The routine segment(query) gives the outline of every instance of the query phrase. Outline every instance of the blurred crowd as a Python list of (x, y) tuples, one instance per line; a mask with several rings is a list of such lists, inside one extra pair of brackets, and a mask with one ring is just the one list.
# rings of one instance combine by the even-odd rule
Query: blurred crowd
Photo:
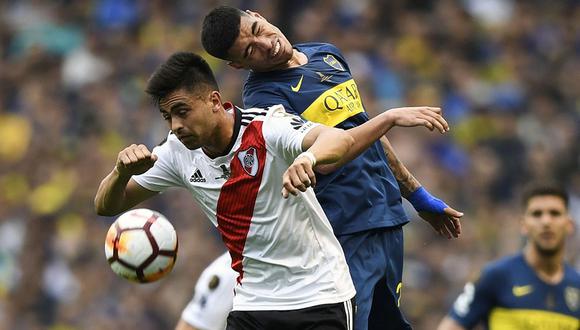
[[(145, 205), (166, 215), (178, 230), (180, 245), (176, 268), (168, 277), (154, 284), (136, 285), (114, 276), (104, 257), (104, 236), (113, 219), (94, 215), (93, 198), (101, 178), (112, 169), (118, 152), (131, 143), (142, 143), (152, 148), (164, 138), (168, 128), (143, 91), (150, 73), (172, 53), (181, 49), (205, 54), (199, 42), (201, 20), (210, 9), (224, 3), (259, 12), (286, 33), (291, 42), (321, 41), (334, 43), (345, 53), (370, 115), (401, 105), (441, 105), (452, 129), (444, 136), (421, 129), (394, 129), (388, 134), (399, 157), (427, 189), (464, 213), (462, 238), (450, 241), (437, 236), (405, 203), (411, 222), (405, 228), (405, 264), (401, 306), (416, 329), (433, 329), (468, 279), (473, 278), (484, 263), (522, 247), (518, 224), (519, 194), (523, 185), (532, 179), (555, 179), (566, 185), (571, 195), (571, 214), (580, 222), (580, 2), (576, 0), (305, 0), (283, 1), (251, 0), (228, 1), (96, 0), (0, 0), (0, 329), (171, 329), (191, 295), (197, 276), (210, 261), (224, 250), (217, 234), (185, 192), (169, 191)], [(217, 76), (223, 97), (241, 106), (241, 88), (247, 72), (232, 69), (219, 60), (206, 56)], [(580, 269), (580, 234), (569, 240), (567, 260)]]

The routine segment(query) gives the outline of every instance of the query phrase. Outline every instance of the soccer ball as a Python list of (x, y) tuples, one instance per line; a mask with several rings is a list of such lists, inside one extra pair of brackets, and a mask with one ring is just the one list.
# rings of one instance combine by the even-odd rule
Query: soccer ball
[(106, 235), (105, 248), (106, 257), (113, 271), (118, 275), (131, 281), (143, 283), (156, 281), (171, 271), (175, 263), (178, 246), (177, 235), (171, 223), (161, 214), (152, 210), (142, 208), (128, 211), (120, 216), (110, 227)]

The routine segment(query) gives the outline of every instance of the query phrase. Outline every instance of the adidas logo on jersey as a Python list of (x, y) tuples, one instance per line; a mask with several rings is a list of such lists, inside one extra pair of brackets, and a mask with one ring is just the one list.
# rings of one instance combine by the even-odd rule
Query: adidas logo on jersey
[(300, 130), (300, 128), (302, 128), (305, 123), (305, 121), (301, 118), (297, 116), (293, 116), (291, 123), (292, 127), (296, 130)]
[(206, 182), (206, 180), (203, 176), (200, 170), (196, 168), (193, 174), (190, 178), (189, 181), (192, 182)]

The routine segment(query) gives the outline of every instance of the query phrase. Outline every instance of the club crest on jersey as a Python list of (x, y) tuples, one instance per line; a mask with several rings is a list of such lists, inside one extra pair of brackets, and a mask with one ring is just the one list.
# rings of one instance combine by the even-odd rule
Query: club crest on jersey
[(580, 290), (576, 288), (570, 287), (566, 287), (564, 293), (566, 303), (570, 310), (574, 311), (578, 310), (578, 309), (580, 305)]
[(259, 166), (257, 154), (257, 150), (253, 147), (238, 152), (237, 156), (240, 161), (243, 168), (245, 172), (251, 176), (255, 176), (257, 174)]
[(344, 67), (342, 65), (333, 55), (329, 54), (323, 58), (323, 59), (325, 63), (334, 68), (341, 71), (345, 71)]

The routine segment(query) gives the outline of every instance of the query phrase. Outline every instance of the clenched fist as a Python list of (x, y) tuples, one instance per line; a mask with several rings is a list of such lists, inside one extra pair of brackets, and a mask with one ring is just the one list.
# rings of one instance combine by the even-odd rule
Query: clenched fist
[(304, 153), (296, 158), (283, 175), (283, 185), (282, 194), (283, 198), (288, 198), (290, 194), (296, 196), (299, 192), (305, 192), (310, 187), (314, 187), (316, 184), (316, 178), (313, 170), (314, 160), (304, 155)]
[(118, 155), (115, 168), (121, 176), (128, 177), (144, 173), (152, 167), (157, 159), (157, 156), (151, 153), (145, 145), (141, 144), (140, 145), (132, 144), (121, 151)]

